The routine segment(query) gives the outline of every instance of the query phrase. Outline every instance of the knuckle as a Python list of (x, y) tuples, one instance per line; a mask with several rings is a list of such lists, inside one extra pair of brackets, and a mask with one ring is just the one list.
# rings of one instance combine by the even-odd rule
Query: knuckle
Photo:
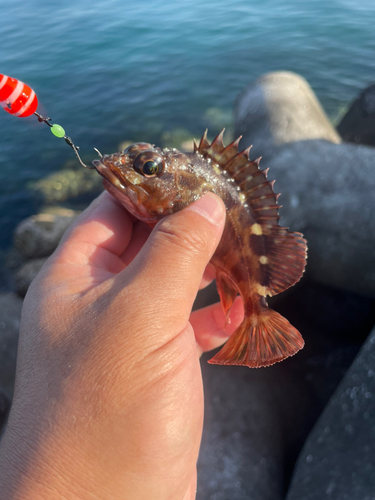
[(168, 220), (164, 220), (160, 223), (159, 230), (160, 237), (169, 244), (179, 249), (188, 250), (193, 253), (206, 253), (210, 251), (210, 243), (209, 236), (200, 230), (190, 227), (192, 226), (181, 225), (177, 227), (175, 224), (171, 224)]

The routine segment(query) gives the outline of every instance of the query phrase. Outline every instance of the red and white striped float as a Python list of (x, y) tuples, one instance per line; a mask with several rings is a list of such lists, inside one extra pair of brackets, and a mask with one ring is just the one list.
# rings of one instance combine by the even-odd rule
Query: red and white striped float
[(0, 74), (0, 105), (9, 113), (19, 117), (26, 117), (31, 115), (36, 111), (38, 104), (38, 100), (34, 91), (26, 84), (16, 79)]

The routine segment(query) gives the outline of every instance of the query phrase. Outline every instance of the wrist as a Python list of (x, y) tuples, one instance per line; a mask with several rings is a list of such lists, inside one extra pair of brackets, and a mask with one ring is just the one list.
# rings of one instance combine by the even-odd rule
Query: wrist
[(46, 439), (38, 437), (36, 432), (32, 437), (32, 432), (21, 425), (17, 427), (17, 433), (13, 432), (11, 418), (0, 444), (0, 500), (10, 499), (15, 500), (57, 500), (64, 499), (75, 500), (92, 497), (80, 496), (72, 473), (72, 462), (68, 468), (64, 466), (65, 461), (62, 450), (58, 453), (53, 452), (54, 447), (50, 438)]
[(110, 460), (111, 450), (102, 450), (99, 442), (85, 447), (78, 436), (63, 436), (58, 426), (44, 424), (39, 427), (47, 430), (42, 432), (9, 416), (8, 426), (0, 443), (0, 500), (95, 500), (99, 498), (104, 500), (145, 500), (151, 498), (158, 500), (193, 500), (195, 496), (196, 473), (195, 469), (184, 477), (170, 477), (156, 467), (154, 469), (146, 466), (149, 471), (145, 474), (133, 471), (135, 456), (130, 466), (127, 459), (121, 460)]

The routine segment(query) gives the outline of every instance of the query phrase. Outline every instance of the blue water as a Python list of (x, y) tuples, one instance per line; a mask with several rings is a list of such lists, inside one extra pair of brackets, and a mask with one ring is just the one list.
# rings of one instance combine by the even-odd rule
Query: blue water
[[(51, 116), (54, 122), (60, 123), (86, 155), (94, 146), (103, 152), (112, 153), (122, 139), (158, 141), (163, 133), (182, 127), (198, 137), (207, 125), (214, 134), (224, 123), (212, 123), (212, 108), (218, 109), (223, 122), (227, 122), (236, 96), (249, 82), (266, 72), (277, 70), (291, 70), (303, 75), (309, 82), (332, 119), (363, 88), (375, 80), (375, 2), (371, 0), (266, 0), (261, 3), (248, 0), (217, 1), (187, 0), (179, 2), (143, 0), (129, 3), (119, 0), (66, 0), (59, 2), (0, 0), (0, 72), (21, 79), (35, 89), (40, 101), (40, 112)], [(63, 142), (53, 137), (44, 124), (37, 123), (35, 118), (21, 120), (0, 111), (0, 246), (9, 245), (12, 230), (17, 222), (35, 211), (36, 203), (27, 187), (28, 183), (59, 169), (74, 154)]]

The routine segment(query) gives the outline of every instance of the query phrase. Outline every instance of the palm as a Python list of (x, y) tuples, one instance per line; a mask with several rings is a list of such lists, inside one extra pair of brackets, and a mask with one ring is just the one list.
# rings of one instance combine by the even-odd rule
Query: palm
[[(112, 196), (105, 192), (94, 203), (91, 210), (86, 211), (82, 216), (81, 223), (67, 232), (64, 241), (69, 243), (63, 247), (60, 253), (56, 270), (56, 278), (65, 281), (67, 294), (83, 294), (88, 291), (94, 289), (124, 270), (133, 260), (145, 243), (152, 230), (147, 224), (137, 220), (116, 201)], [(225, 316), (219, 303), (192, 313), (190, 317), (190, 322), (193, 326), (200, 353), (211, 350), (221, 345), (242, 320), (243, 310), (241, 301), (237, 300), (231, 310), (231, 322), (225, 326)], [(214, 270), (208, 265), (201, 281), (200, 289), (206, 287), (214, 277)], [(100, 215), (96, 214), (92, 218), (92, 212), (99, 204), (101, 208)]]

